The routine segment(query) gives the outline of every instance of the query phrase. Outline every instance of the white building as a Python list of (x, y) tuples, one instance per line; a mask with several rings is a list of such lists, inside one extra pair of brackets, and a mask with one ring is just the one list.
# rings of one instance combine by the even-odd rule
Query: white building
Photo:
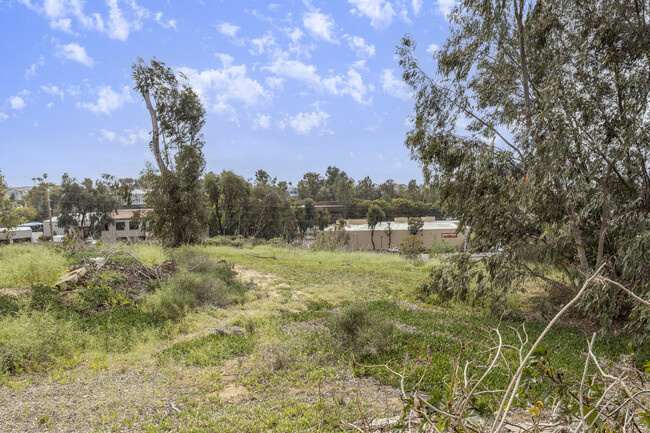
[(111, 213), (110, 216), (114, 221), (114, 222), (105, 226), (101, 233), (101, 241), (105, 243), (126, 242), (136, 242), (146, 239), (147, 235), (143, 230), (141, 221), (136, 226), (132, 220), (137, 211), (144, 213), (150, 210), (148, 209), (124, 209)]

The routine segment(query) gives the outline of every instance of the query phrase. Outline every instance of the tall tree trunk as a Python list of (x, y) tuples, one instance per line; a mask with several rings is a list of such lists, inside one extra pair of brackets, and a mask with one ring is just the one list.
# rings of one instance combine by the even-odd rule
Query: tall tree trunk
[(143, 93), (143, 98), (150, 115), (152, 123), (152, 143), (151, 147), (159, 169), (162, 175), (168, 173), (168, 169), (166, 165), (163, 160), (160, 149), (160, 135), (156, 111), (152, 104), (151, 99), (150, 93), (147, 91)]

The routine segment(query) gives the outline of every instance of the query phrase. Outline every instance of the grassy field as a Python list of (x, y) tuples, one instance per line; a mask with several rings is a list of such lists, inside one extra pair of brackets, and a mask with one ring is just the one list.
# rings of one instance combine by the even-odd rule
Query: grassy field
[[(437, 262), (417, 264), (395, 255), (309, 251), (262, 245), (254, 247), (197, 246), (171, 250), (145, 244), (107, 249), (91, 248), (74, 255), (41, 246), (0, 246), (0, 408), (0, 430), (9, 431), (335, 431), (343, 429), (343, 423), (398, 415), (401, 411), (396, 378), (380, 368), (365, 368), (351, 363), (353, 359), (363, 364), (391, 364), (424, 374), (422, 389), (429, 392), (444, 391), (457, 361), (482, 359), (488, 330), (499, 326), (507, 343), (517, 343), (516, 329), (521, 330), (525, 310), (504, 320), (483, 310), (461, 305), (442, 308), (416, 302), (413, 291)], [(587, 332), (565, 324), (554, 328), (543, 343), (554, 367), (577, 377), (583, 370)], [(98, 270), (81, 286), (55, 290), (51, 285), (70, 267), (87, 257), (109, 256), (114, 267)], [(594, 348), (598, 355), (614, 361), (630, 353), (644, 363), (650, 355), (632, 346), (629, 336), (600, 333)], [(137, 282), (138, 272), (163, 266), (171, 258), (178, 268), (168, 277)], [(504, 386), (508, 372), (495, 370), (488, 379), (488, 385)], [(528, 322), (525, 328), (532, 340), (545, 328), (543, 323)], [(529, 392), (541, 398), (543, 390), (532, 386)], [(505, 351), (508, 358), (514, 361), (515, 351)]]

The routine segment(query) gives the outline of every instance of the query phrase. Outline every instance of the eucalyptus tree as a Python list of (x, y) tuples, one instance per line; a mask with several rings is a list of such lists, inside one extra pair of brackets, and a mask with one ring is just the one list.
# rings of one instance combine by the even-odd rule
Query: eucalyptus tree
[(368, 227), (371, 231), (371, 242), (374, 251), (375, 249), (374, 236), (374, 232), (377, 225), (385, 220), (386, 216), (383, 210), (378, 206), (378, 205), (374, 204), (369, 207), (366, 217)]
[[(502, 252), (487, 260), (488, 283), (496, 290), (508, 290), (519, 278), (536, 277), (568, 295), (575, 293), (585, 275), (607, 262), (607, 273), (646, 299), (650, 294), (650, 183), (650, 118), (648, 110), (650, 84), (650, 0), (618, 1), (542, 0), (460, 0), (450, 15), (451, 33), (441, 49), (434, 54), (437, 70), (427, 72), (416, 57), (416, 42), (406, 35), (398, 49), (404, 79), (413, 89), (414, 101), (413, 128), (407, 135), (406, 144), (413, 156), (422, 162), (426, 179), (436, 178), (444, 211), (461, 219), (459, 227), (471, 227), (471, 246), (475, 249), (501, 248)], [(650, 316), (610, 287), (602, 285), (583, 304), (605, 321), (626, 316), (633, 327), (650, 331)]]
[(154, 233), (159, 236), (168, 244), (175, 245), (194, 242), (199, 239), (207, 224), (208, 214), (208, 205), (201, 178), (205, 169), (205, 161), (202, 150), (204, 142), (201, 130), (205, 123), (205, 111), (197, 94), (193, 91), (184, 75), (180, 73), (176, 75), (173, 70), (154, 58), (148, 65), (142, 58), (132, 65), (132, 75), (135, 85), (135, 90), (142, 96), (151, 119), (152, 129), (152, 138), (149, 144), (158, 168), (149, 167), (147, 176), (153, 189), (147, 194), (147, 203), (154, 211), (146, 216)]

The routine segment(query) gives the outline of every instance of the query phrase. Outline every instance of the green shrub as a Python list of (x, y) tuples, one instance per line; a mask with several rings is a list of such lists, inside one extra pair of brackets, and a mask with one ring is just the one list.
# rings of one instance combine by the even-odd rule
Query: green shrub
[(8, 295), (0, 295), (0, 317), (7, 315), (13, 314), (18, 312), (19, 306), (14, 296)]
[(174, 319), (180, 318), (188, 311), (194, 308), (206, 305), (213, 305), (221, 307), (238, 303), (242, 303), (245, 299), (246, 286), (235, 278), (236, 274), (231, 265), (224, 263), (218, 263), (212, 272), (199, 273), (184, 271), (179, 272), (154, 293), (148, 296), (146, 303), (149, 310), (163, 317)]
[(406, 236), (401, 240), (399, 250), (400, 254), (404, 256), (409, 259), (413, 259), (417, 258), (419, 254), (421, 254), (425, 251), (423, 242), (420, 238), (415, 235)]
[(43, 310), (62, 307), (62, 303), (58, 295), (58, 290), (53, 287), (42, 285), (37, 285), (31, 289), (30, 308), (34, 310)]
[(354, 303), (349, 305), (339, 312), (330, 317), (328, 324), (331, 332), (341, 351), (361, 356), (374, 355), (380, 354), (386, 351), (390, 348), (394, 329), (393, 325), (377, 313), (371, 312), (366, 304), (360, 303)]
[(428, 252), (430, 255), (449, 254), (455, 253), (460, 251), (460, 247), (451, 245), (446, 242), (444, 238), (439, 242), (433, 242), (431, 246), (429, 247)]
[(316, 240), (313, 247), (315, 249), (328, 251), (332, 251), (343, 250), (349, 242), (350, 237), (348, 233), (344, 230), (335, 230), (333, 231), (322, 231), (318, 233)]
[(210, 256), (205, 247), (185, 246), (174, 250), (172, 256), (180, 269), (193, 272), (211, 272), (216, 271), (219, 264), (224, 262), (223, 261), (219, 261), (214, 257)]
[(215, 236), (217, 237), (208, 238), (203, 240), (203, 245), (214, 246), (228, 246), (236, 248), (241, 248), (247, 245), (251, 245), (253, 241), (243, 236)]
[(441, 265), (431, 269), (430, 274), (426, 281), (416, 288), (416, 297), (431, 303), (447, 303), (451, 301), (467, 302), (473, 305), (480, 305), (489, 307), (496, 312), (502, 310), (506, 298), (507, 290), (502, 288), (512, 286), (512, 280), (509, 285), (502, 281), (496, 281), (490, 278), (487, 269), (477, 262), (472, 260), (470, 254), (460, 253), (452, 256)]

